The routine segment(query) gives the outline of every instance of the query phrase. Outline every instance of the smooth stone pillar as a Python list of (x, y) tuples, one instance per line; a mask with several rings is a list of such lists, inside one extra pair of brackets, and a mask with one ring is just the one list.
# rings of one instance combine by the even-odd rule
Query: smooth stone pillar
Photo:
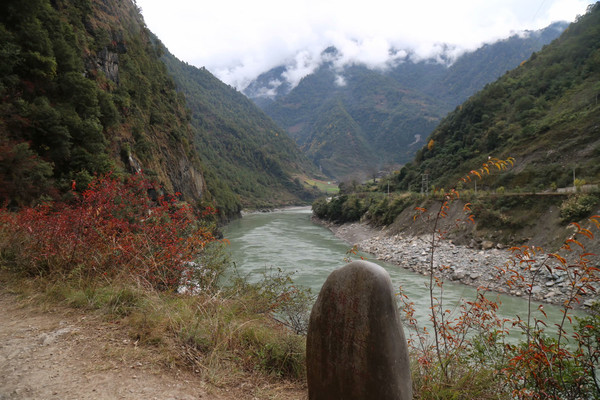
[(324, 284), (311, 313), (307, 339), (307, 377), (310, 400), (412, 400), (412, 386), (408, 350), (389, 274), (381, 266), (365, 261), (355, 261), (332, 272)]

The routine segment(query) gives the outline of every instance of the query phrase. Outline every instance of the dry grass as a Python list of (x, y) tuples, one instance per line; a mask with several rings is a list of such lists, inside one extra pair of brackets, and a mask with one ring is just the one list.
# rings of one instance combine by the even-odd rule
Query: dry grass
[(152, 366), (158, 370), (185, 370), (220, 393), (235, 393), (235, 399), (306, 399), (306, 389), (304, 368), (304, 337), (293, 334), (264, 313), (258, 312), (263, 307), (255, 295), (218, 292), (193, 296), (159, 292), (134, 285), (105, 285), (94, 287), (78, 287), (72, 284), (18, 278), (11, 274), (1, 273), (0, 280), (3, 284), (3, 292), (16, 295), (24, 307), (32, 307), (42, 312), (58, 308), (85, 313), (102, 321), (106, 326), (115, 327), (134, 345), (136, 350), (115, 346), (107, 349), (105, 357)]

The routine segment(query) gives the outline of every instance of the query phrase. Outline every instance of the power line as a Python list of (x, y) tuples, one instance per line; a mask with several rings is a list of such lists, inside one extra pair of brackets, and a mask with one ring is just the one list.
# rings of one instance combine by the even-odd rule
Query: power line
[(532, 20), (535, 21), (535, 19), (539, 13), (543, 6), (546, 0), (542, 0), (541, 3), (533, 17)]

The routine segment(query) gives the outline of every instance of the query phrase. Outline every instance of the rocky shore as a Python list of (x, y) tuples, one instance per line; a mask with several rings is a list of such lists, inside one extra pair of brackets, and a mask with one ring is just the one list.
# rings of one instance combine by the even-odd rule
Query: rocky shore
[[(496, 292), (523, 297), (528, 297), (528, 287), (524, 284), (519, 287), (507, 285), (507, 274), (502, 273), (507, 264), (513, 268), (520, 269), (525, 273), (524, 266), (514, 265), (511, 251), (502, 245), (487, 241), (477, 242), (473, 241), (467, 246), (456, 245), (450, 240), (443, 240), (436, 243), (434, 258), (434, 268), (443, 279), (476, 287), (484, 287)], [(363, 223), (349, 223), (340, 225), (315, 221), (330, 229), (338, 237), (352, 245), (356, 245), (359, 250), (371, 254), (377, 259), (402, 267), (423, 275), (429, 275), (431, 236), (414, 236), (398, 234), (391, 234), (384, 229), (373, 228)], [(538, 274), (536, 281), (532, 288), (533, 300), (555, 304), (562, 304), (568, 297), (569, 286), (564, 271), (549, 271), (544, 267)], [(581, 305), (590, 306), (596, 297), (592, 295), (583, 297)], [(541, 265), (535, 265), (529, 273), (537, 272)]]

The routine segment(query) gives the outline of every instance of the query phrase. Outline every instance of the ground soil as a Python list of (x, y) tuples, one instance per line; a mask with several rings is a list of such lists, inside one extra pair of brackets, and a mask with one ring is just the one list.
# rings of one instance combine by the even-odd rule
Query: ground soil
[(166, 365), (164, 357), (151, 348), (140, 346), (128, 336), (126, 330), (117, 323), (104, 321), (100, 316), (64, 307), (34, 304), (0, 289), (0, 379), (0, 400), (11, 399), (243, 399), (301, 399), (306, 398), (303, 388), (279, 386), (263, 382), (255, 383), (251, 379), (220, 386), (209, 383), (193, 371)]

